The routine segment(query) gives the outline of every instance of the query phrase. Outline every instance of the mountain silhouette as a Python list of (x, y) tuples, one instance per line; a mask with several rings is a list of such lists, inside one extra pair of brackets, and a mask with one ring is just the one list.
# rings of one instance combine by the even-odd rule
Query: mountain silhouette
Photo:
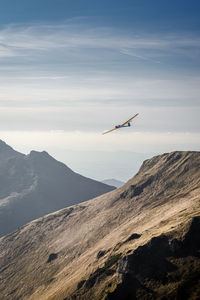
[(14, 150), (4, 142), (0, 140), (0, 236), (4, 235), (14, 230), (32, 220), (65, 207), (84, 201), (110, 191), (115, 188), (102, 183), (85, 177), (72, 171), (69, 167), (55, 159), (46, 152), (31, 151), (29, 155), (22, 154)]

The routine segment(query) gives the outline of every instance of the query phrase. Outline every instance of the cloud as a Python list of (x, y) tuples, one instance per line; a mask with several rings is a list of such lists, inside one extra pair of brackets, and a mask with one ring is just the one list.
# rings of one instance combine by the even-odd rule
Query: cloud
[[(200, 89), (200, 78), (197, 72), (193, 74), (193, 67), (187, 60), (191, 58), (198, 64), (198, 51), (200, 51), (200, 37), (189, 34), (169, 33), (162, 35), (158, 33), (154, 34), (135, 33), (126, 31), (117, 31), (110, 27), (93, 27), (70, 24), (56, 25), (11, 25), (0, 30), (0, 55), (2, 76), (0, 74), (0, 106), (5, 105), (6, 100), (8, 104), (14, 101), (24, 103), (29, 106), (39, 102), (43, 105), (47, 101), (57, 101), (58, 105), (62, 101), (89, 101), (111, 103), (117, 103), (123, 100), (125, 105), (133, 101), (137, 104), (141, 104), (141, 101), (146, 101), (145, 105), (153, 104), (153, 100), (159, 105), (175, 105), (185, 105), (189, 100), (192, 105), (197, 105)], [(173, 58), (173, 69), (169, 68), (170, 63), (165, 63), (169, 57)], [(176, 60), (179, 60), (184, 57), (181, 68), (176, 66)]]
[[(198, 65), (198, 61), (200, 49), (200, 37), (193, 35), (192, 37), (189, 33), (181, 34), (175, 34), (169, 33), (162, 35), (158, 33), (152, 34), (136, 33), (125, 31), (117, 31), (112, 28), (82, 26), (73, 24), (53, 25), (11, 25), (0, 30), (0, 56), (2, 75), (0, 77), (1, 99), (17, 99), (25, 97), (31, 98), (37, 96), (37, 88), (41, 98), (48, 99), (57, 93), (60, 98), (59, 90), (65, 95), (69, 95), (70, 99), (77, 98), (75, 93), (91, 97), (95, 95), (103, 96), (102, 85), (109, 98), (119, 98), (125, 92), (125, 99), (132, 96), (141, 98), (141, 94), (136, 91), (142, 86), (142, 93), (150, 95), (153, 89), (153, 98), (163, 97), (167, 94), (174, 94), (174, 98), (177, 99), (177, 90), (175, 86), (180, 87), (178, 97), (184, 98), (187, 93), (183, 83), (183, 77), (185, 71), (185, 81), (189, 81), (188, 88), (190, 96), (194, 97), (194, 90), (199, 90), (197, 85), (193, 90), (190, 86), (195, 76), (199, 81), (198, 74), (193, 75), (191, 80), (187, 78), (190, 70), (192, 72), (194, 65)], [(16, 93), (11, 94), (10, 87), (12, 83)], [(165, 85), (167, 90), (161, 95), (160, 90)], [(172, 59), (173, 69), (169, 69), (170, 59)], [(179, 79), (175, 78), (179, 68)], [(52, 92), (45, 96), (48, 90)], [(177, 68), (177, 60), (180, 63)], [(166, 81), (166, 77), (171, 78)], [(124, 87), (119, 89), (119, 85)], [(29, 94), (26, 90), (31, 90)]]
[(92, 28), (85, 26), (69, 24), (65, 24), (63, 25), (30, 25), (22, 26), (10, 25), (0, 31), (0, 44), (1, 46), (0, 57), (9, 56), (17, 57), (18, 56), (44, 55), (51, 52), (56, 53), (57, 51), (64, 56), (67, 53), (62, 53), (65, 51), (72, 57), (79, 55), (81, 51), (83, 51), (82, 55), (86, 55), (89, 50), (92, 52), (99, 50), (110, 50), (114, 52), (123, 53), (134, 57), (134, 51), (138, 51), (135, 55), (137, 58), (146, 59), (156, 56), (165, 56), (181, 54), (186, 55), (191, 52), (191, 49), (200, 49), (200, 40), (198, 36), (191, 36), (188, 34), (173, 34), (169, 33), (164, 35), (158, 34), (138, 34), (130, 32), (117, 32), (113, 29), (100, 27)]
[(119, 133), (108, 136), (101, 135), (100, 133), (91, 132), (71, 131), (31, 131), (33, 132), (25, 131), (0, 131), (0, 138), (4, 140), (18, 150), (27, 153), (33, 149), (40, 151), (46, 150), (47, 151), (70, 150), (78, 149), (80, 151), (106, 151), (110, 152), (121, 151), (130, 151), (143, 153), (150, 152), (165, 152), (179, 150), (199, 150), (200, 142), (200, 134), (198, 133), (176, 132), (178, 133), (162, 132), (159, 133), (155, 132), (145, 132)]
[[(71, 131), (80, 128), (84, 131), (103, 131), (116, 122), (120, 122), (128, 116), (139, 111), (143, 117), (143, 123), (138, 122), (140, 131), (146, 132), (147, 128), (151, 131), (184, 131), (199, 131), (198, 119), (200, 86), (200, 76), (188, 62), (178, 70), (175, 62), (171, 68), (167, 65), (154, 63), (173, 55), (173, 62), (180, 54), (190, 58), (192, 49), (200, 50), (200, 37), (187, 34), (182, 35), (169, 33), (164, 36), (160, 34), (136, 34), (132, 32), (116, 31), (112, 28), (81, 26), (72, 24), (56, 25), (30, 25), (10, 26), (0, 30), (0, 58), (1, 62), (0, 89), (0, 117), (2, 130), (22, 130), (26, 128), (31, 131), (57, 130), (59, 129)], [(198, 57), (196, 61), (198, 66)]]
[(52, 105), (29, 107), (2, 107), (0, 111), (1, 130), (22, 131), (26, 128), (29, 131), (40, 131), (61, 130), (68, 131), (95, 132), (101, 135), (102, 132), (110, 129), (116, 125), (121, 124), (137, 112), (141, 113), (130, 129), (123, 129), (119, 132), (125, 134), (127, 131), (133, 133), (137, 131), (144, 132), (148, 131), (160, 133), (161, 132), (200, 132), (199, 115), (200, 111), (200, 107), (195, 107), (145, 106), (138, 106), (134, 105), (134, 102), (124, 106), (123, 102), (119, 105), (109, 104), (111, 105), (82, 102), (84, 103), (76, 105), (72, 103), (61, 106)]
[(0, 107), (12, 106), (27, 107), (37, 107), (55, 106), (60, 107), (81, 104), (89, 105), (96, 104), (122, 106), (131, 106), (129, 105), (139, 106), (143, 105), (148, 106), (200, 106), (199, 98), (200, 90), (200, 77), (189, 77), (184, 76), (177, 78), (148, 78), (141, 75), (137, 77), (133, 74), (106, 72), (102, 74), (97, 71), (92, 73), (89, 72), (73, 74), (70, 71), (66, 70), (65, 76), (58, 76), (56, 72), (48, 72), (42, 76), (38, 71), (32, 71), (25, 76), (10, 75), (10, 71), (6, 74), (6, 70), (0, 78), (0, 87), (1, 91), (0, 98)]

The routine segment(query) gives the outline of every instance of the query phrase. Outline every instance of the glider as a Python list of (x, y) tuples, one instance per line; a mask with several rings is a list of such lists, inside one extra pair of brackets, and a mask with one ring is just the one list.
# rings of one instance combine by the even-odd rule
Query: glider
[(135, 117), (139, 115), (139, 113), (136, 114), (131, 118), (122, 124), (120, 125), (115, 126), (114, 128), (110, 130), (103, 133), (104, 134), (106, 134), (115, 130), (119, 129), (123, 127), (130, 127), (131, 125), (131, 123), (130, 123)]

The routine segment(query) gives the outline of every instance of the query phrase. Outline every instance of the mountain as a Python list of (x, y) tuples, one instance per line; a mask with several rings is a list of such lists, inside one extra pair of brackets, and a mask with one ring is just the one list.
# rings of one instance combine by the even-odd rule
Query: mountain
[(91, 200), (69, 207), (35, 220), (16, 231), (0, 239), (0, 299), (11, 299), (86, 300), (90, 299), (101, 300), (160, 299), (199, 299), (200, 289), (200, 184), (200, 152), (174, 152), (157, 156), (144, 162), (136, 175), (120, 188)]
[(0, 167), (4, 162), (4, 161), (13, 157), (20, 157), (24, 155), (16, 151), (11, 147), (4, 142), (5, 141), (0, 140)]
[(32, 220), (65, 207), (81, 202), (108, 192), (115, 188), (97, 181), (87, 178), (76, 173), (62, 163), (56, 160), (46, 152), (31, 151), (29, 155), (22, 154), (14, 150), (4, 142), (0, 140), (0, 236), (4, 235), (14, 230)]
[(115, 186), (117, 188), (122, 187), (120, 186), (124, 185), (125, 182), (120, 181), (112, 178), (113, 179), (106, 179), (101, 182), (108, 185)]

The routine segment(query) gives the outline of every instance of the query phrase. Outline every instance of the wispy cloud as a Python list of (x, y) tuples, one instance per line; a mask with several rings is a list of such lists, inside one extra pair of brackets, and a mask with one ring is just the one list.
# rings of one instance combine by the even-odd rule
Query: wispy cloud
[(149, 55), (144, 56), (146, 55), (137, 54), (137, 49), (134, 50), (130, 49), (121, 49), (121, 53), (135, 58), (143, 60), (151, 61), (156, 63), (160, 63), (160, 61), (156, 60), (153, 59), (149, 57)]
[[(26, 128), (38, 130), (59, 129), (71, 130), (81, 128), (86, 131), (91, 129), (91, 124), (95, 130), (104, 130), (118, 120), (126, 119), (127, 115), (139, 110), (143, 115), (145, 121), (139, 130), (169, 130), (176, 131), (187, 130), (195, 132), (199, 130), (197, 113), (199, 108), (200, 76), (188, 69), (188, 62), (185, 68), (186, 72), (177, 72), (175, 63), (168, 71), (164, 64), (157, 64), (165, 57), (173, 56), (173, 62), (179, 54), (189, 57), (192, 49), (200, 50), (200, 40), (198, 36), (167, 34), (163, 36), (159, 34), (134, 34), (130, 32), (117, 32), (111, 28), (91, 28), (66, 24), (52, 26), (48, 25), (8, 26), (0, 31), (0, 58), (1, 62), (0, 87), (0, 110), (1, 128), (13, 130)], [(169, 114), (172, 121), (169, 122)]]
[(136, 76), (127, 72), (122, 73), (112, 72), (110, 73), (105, 70), (104, 74), (99, 74), (98, 70), (92, 73), (84, 72), (80, 74), (72, 74), (66, 70), (66, 76), (59, 76), (51, 70), (42, 76), (39, 71), (31, 70), (28, 74), (21, 76), (22, 69), (19, 76), (18, 74), (12, 74), (4, 72), (0, 79), (0, 107), (11, 106), (29, 107), (55, 106), (59, 107), (79, 104), (82, 105), (84, 103), (89, 105), (98, 104), (121, 106), (137, 105), (154, 106), (199, 106), (200, 80), (200, 76), (187, 76), (168, 78), (149, 78), (145, 75)]
[[(66, 24), (68, 25), (47, 25), (13, 26), (9, 26), (0, 31), (0, 57), (11, 56), (16, 57), (21, 55), (28, 56), (35, 54), (43, 54), (47, 52), (67, 51), (67, 55), (75, 56), (77, 50), (80, 56), (80, 51), (87, 50), (97, 51), (97, 49), (103, 50), (110, 50), (143, 59), (148, 59), (152, 56), (157, 56), (175, 54), (189, 55), (192, 49), (200, 50), (200, 38), (197, 36), (191, 36), (188, 34), (173, 34), (169, 33), (164, 36), (158, 33), (156, 34), (135, 34), (128, 32), (117, 32), (110, 28), (90, 28), (72, 25)], [(144, 54), (145, 51), (149, 51), (149, 53)]]

